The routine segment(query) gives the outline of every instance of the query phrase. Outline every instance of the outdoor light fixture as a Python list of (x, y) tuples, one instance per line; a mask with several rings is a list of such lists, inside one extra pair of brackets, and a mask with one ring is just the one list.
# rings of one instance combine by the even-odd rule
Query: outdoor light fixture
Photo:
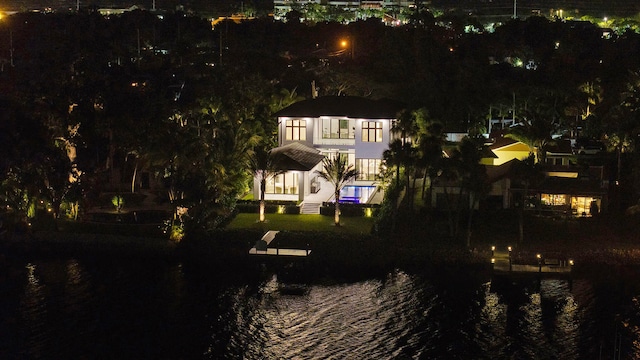
[(538, 272), (541, 273), (542, 271), (542, 263), (541, 258), (542, 260), (541, 254), (537, 253), (539, 254), (536, 254), (536, 256), (538, 260), (538, 268), (539, 266)]
[(512, 251), (512, 247), (510, 246), (508, 246), (508, 251), (511, 252)]
[(573, 259), (569, 259), (569, 265), (572, 266), (574, 265), (574, 260)]

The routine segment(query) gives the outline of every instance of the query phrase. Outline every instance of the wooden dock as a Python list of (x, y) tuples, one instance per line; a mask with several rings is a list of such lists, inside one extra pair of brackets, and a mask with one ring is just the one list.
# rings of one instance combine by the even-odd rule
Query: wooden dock
[(296, 249), (289, 249), (269, 248), (266, 250), (258, 250), (254, 247), (249, 250), (249, 255), (263, 255), (286, 256), (296, 256), (300, 257), (300, 256), (304, 257), (309, 256), (311, 252), (310, 250)]
[(295, 249), (285, 248), (271, 247), (269, 246), (275, 238), (278, 232), (279, 231), (270, 230), (265, 233), (261, 239), (256, 242), (255, 246), (250, 249), (248, 254), (252, 255), (283, 256), (296, 257), (308, 257), (311, 253), (311, 249)]
[(541, 255), (538, 255), (538, 264), (517, 264), (513, 262), (511, 251), (504, 251), (492, 250), (493, 254), (491, 259), (493, 272), (499, 274), (512, 274), (514, 275), (533, 274), (554, 275), (552, 274), (563, 275), (570, 275), (573, 268), (573, 261), (567, 259), (545, 258)]

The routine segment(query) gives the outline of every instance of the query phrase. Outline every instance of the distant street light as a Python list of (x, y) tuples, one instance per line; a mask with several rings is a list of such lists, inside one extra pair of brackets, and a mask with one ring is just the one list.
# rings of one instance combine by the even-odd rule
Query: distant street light
[(353, 37), (350, 36), (345, 39), (341, 40), (340, 44), (342, 48), (346, 50), (349, 49), (351, 58), (354, 59), (355, 57), (355, 41)]

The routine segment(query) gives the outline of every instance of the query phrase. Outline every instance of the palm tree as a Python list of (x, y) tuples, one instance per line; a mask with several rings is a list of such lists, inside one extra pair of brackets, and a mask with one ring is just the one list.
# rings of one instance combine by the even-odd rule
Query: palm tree
[(563, 121), (565, 112), (568, 107), (567, 102), (568, 95), (561, 89), (549, 91), (534, 87), (525, 95), (524, 106), (520, 111), (520, 120), (517, 126), (512, 127), (509, 133), (504, 136), (521, 142), (529, 146), (530, 152), (534, 154), (536, 162), (545, 163), (546, 159), (546, 153), (548, 146), (554, 143), (552, 136), (560, 129), (564, 127)]
[(335, 212), (334, 217), (335, 226), (340, 226), (339, 211), (340, 190), (343, 186), (354, 179), (358, 177), (358, 172), (353, 165), (347, 165), (347, 156), (342, 156), (337, 152), (332, 158), (324, 157), (322, 164), (323, 166), (321, 171), (316, 169), (315, 173), (320, 177), (334, 185)]
[(465, 137), (459, 146), (460, 156), (462, 162), (459, 166), (464, 170), (461, 185), (466, 191), (469, 197), (469, 211), (467, 227), (466, 244), (469, 249), (471, 246), (471, 240), (473, 219), (473, 215), (476, 206), (482, 198), (488, 194), (490, 190), (490, 186), (487, 182), (486, 167), (480, 163), (484, 147), (484, 138), (480, 137), (476, 138)]
[(412, 138), (417, 134), (419, 130), (417, 122), (417, 119), (425, 117), (423, 109), (410, 111), (408, 110), (403, 110), (398, 114), (397, 119), (392, 126), (391, 132), (395, 135), (401, 139), (403, 145), (412, 142)]
[(519, 223), (518, 244), (522, 244), (524, 240), (524, 210), (527, 205), (527, 200), (529, 196), (529, 188), (537, 186), (544, 178), (544, 176), (535, 160), (535, 157), (532, 153), (528, 158), (521, 161), (516, 162), (513, 167), (513, 183), (522, 185), (523, 193), (521, 203), (519, 210)]
[[(469, 213), (466, 238), (467, 246), (470, 246), (472, 216), (475, 207), (481, 198), (490, 190), (487, 186), (486, 179), (486, 171), (484, 166), (480, 164), (480, 160), (482, 152), (482, 144), (481, 139), (465, 137), (459, 145), (451, 151), (451, 155), (449, 157), (442, 159), (442, 166), (440, 176), (444, 185), (444, 190), (449, 222), (450, 237), (457, 237), (459, 234), (459, 218), (462, 211), (468, 209)], [(449, 192), (448, 188), (457, 189), (458, 193)]]
[(410, 178), (415, 167), (418, 156), (418, 151), (415, 145), (415, 138), (419, 131), (417, 120), (425, 117), (425, 109), (411, 110), (404, 109), (398, 114), (397, 119), (393, 124), (391, 130), (395, 137), (389, 146), (389, 150), (385, 152), (386, 158), (390, 160), (396, 167), (397, 185), (400, 186), (400, 167), (404, 167), (404, 172), (406, 183), (406, 198), (407, 204), (411, 207), (413, 203), (413, 193), (414, 189), (410, 186)]
[(266, 188), (266, 183), (268, 179), (282, 173), (284, 171), (276, 169), (275, 165), (269, 151), (268, 151), (266, 146), (259, 146), (254, 149), (253, 155), (251, 158), (251, 166), (254, 175), (258, 176), (260, 183), (260, 194), (259, 217), (260, 222), (265, 222), (265, 200), (264, 200)]
[(505, 136), (506, 137), (522, 142), (528, 146), (531, 154), (535, 155), (535, 161), (538, 162), (544, 163), (546, 156), (546, 148), (554, 142), (552, 139), (551, 135), (553, 131), (552, 124), (539, 118), (535, 118), (530, 121), (525, 120), (519, 125), (512, 128)]
[(425, 192), (427, 180), (431, 181), (432, 178), (436, 176), (438, 163), (442, 157), (442, 147), (445, 142), (444, 126), (438, 121), (429, 118), (428, 113), (423, 109), (423, 115), (417, 119), (418, 130), (417, 139), (417, 145), (419, 153), (418, 160), (418, 166), (422, 168), (423, 172), (423, 178), (421, 199), (425, 200)]
[(394, 139), (389, 145), (388, 149), (383, 152), (383, 157), (386, 165), (390, 167), (395, 167), (396, 172), (395, 177), (397, 187), (400, 188), (400, 173), (403, 162), (404, 146), (400, 139)]

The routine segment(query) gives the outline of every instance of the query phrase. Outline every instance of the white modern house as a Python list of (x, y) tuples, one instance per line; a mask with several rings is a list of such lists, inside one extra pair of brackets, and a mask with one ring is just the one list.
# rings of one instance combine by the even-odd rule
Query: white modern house
[[(271, 151), (272, 157), (284, 173), (267, 179), (265, 200), (287, 200), (301, 202), (303, 211), (315, 212), (322, 202), (331, 201), (333, 196), (333, 187), (315, 175), (315, 170), (322, 169), (322, 159), (326, 156), (333, 156), (337, 153), (348, 158), (348, 163), (354, 165), (360, 174), (357, 180), (344, 188), (340, 198), (344, 201), (358, 203), (371, 203), (380, 201), (381, 197), (377, 188), (377, 179), (384, 152), (391, 140), (391, 126), (398, 113), (404, 107), (400, 103), (389, 100), (374, 100), (360, 97), (338, 96), (327, 96), (297, 102), (275, 114), (278, 120), (278, 140), (279, 146)], [(259, 180), (254, 179), (254, 197), (259, 198)]]

